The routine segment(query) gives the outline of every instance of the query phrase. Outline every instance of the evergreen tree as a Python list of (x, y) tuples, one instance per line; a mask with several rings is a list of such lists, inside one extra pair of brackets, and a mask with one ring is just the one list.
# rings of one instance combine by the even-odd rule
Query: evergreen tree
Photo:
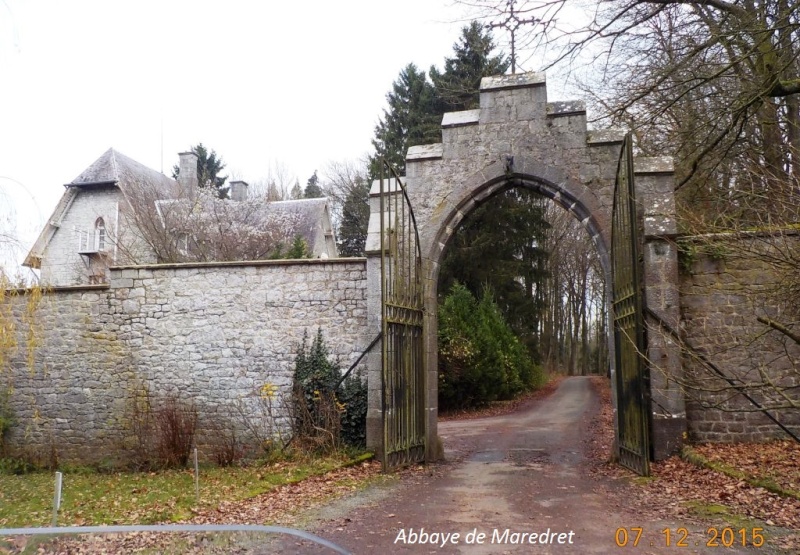
[(435, 97), (434, 90), (424, 71), (420, 70), (412, 63), (405, 67), (393, 84), (392, 91), (387, 94), (388, 109), (384, 110), (384, 115), (375, 130), (375, 137), (372, 142), (376, 152), (370, 159), (370, 174), (374, 179), (379, 175), (380, 169), (379, 165), (380, 159), (384, 158), (402, 173), (404, 173), (405, 156), (409, 147), (422, 144), (434, 143), (440, 141), (440, 120), (435, 109)]
[(295, 184), (292, 188), (290, 192), (290, 199), (295, 200), (303, 198), (303, 190), (300, 186), (297, 180)]
[[(457, 281), (463, 283), (477, 298), (487, 284), (493, 291), (495, 301), (504, 318), (535, 358), (537, 354), (537, 338), (547, 257), (541, 246), (548, 226), (544, 218), (544, 202), (542, 198), (524, 189), (513, 189), (499, 195), (473, 212), (462, 224), (453, 236), (441, 268), (439, 291), (446, 292)], [(411, 64), (403, 70), (387, 97), (389, 105), (372, 141), (376, 150), (370, 169), (372, 177), (377, 177), (377, 162), (382, 156), (403, 171), (405, 153), (409, 146), (439, 142), (441, 117), (446, 112), (477, 108), (479, 104), (479, 88), (482, 77), (505, 73), (509, 60), (502, 54), (493, 55), (495, 46), (490, 33), (476, 21), (462, 28), (460, 39), (453, 46), (453, 56), (445, 59), (444, 70), (430, 69), (431, 84), (424, 73)]]
[(479, 299), (456, 281), (439, 304), (439, 317), (438, 340), (440, 352), (439, 363), (439, 384), (440, 408), (461, 408), (478, 405), (498, 399), (507, 399), (541, 384), (542, 378), (541, 369), (534, 364), (525, 348), (505, 321), (488, 288), (484, 289)]
[[(225, 183), (228, 177), (219, 175), (226, 166), (222, 160), (213, 149), (210, 152), (201, 142), (189, 149), (198, 156), (197, 172), (198, 180), (198, 186), (201, 188), (213, 188), (217, 196), (222, 199), (228, 198), (229, 187)], [(180, 169), (178, 165), (174, 165), (172, 175), (173, 179), (177, 179), (180, 173)]]
[(319, 184), (319, 180), (316, 169), (312, 176), (308, 179), (307, 184), (304, 190), (303, 194), (303, 198), (309, 199), (310, 198), (320, 198), (325, 196), (322, 189)]
[(363, 256), (366, 240), (370, 213), (369, 202), (369, 192), (370, 188), (368, 179), (358, 178), (348, 191), (343, 203), (340, 223), (338, 231), (338, 244), (340, 256)]
[(474, 20), (468, 25), (462, 28), (460, 40), (453, 45), (454, 56), (445, 59), (444, 72), (439, 72), (436, 67), (431, 67), (429, 73), (435, 89), (437, 102), (436, 111), (442, 114), (446, 112), (479, 108), (479, 92), (480, 82), (483, 77), (502, 74), (506, 71), (509, 65), (508, 59), (503, 54), (492, 56), (495, 46), (490, 31)]
[(547, 276), (547, 253), (542, 247), (549, 225), (544, 217), (545, 199), (527, 189), (515, 188), (500, 194), (470, 213), (456, 230), (443, 260), (439, 280), (439, 291), (448, 291), (456, 281), (462, 283), (477, 297), (487, 284), (493, 291), (495, 300), (505, 319), (533, 356), (538, 357), (537, 342), (544, 281)]

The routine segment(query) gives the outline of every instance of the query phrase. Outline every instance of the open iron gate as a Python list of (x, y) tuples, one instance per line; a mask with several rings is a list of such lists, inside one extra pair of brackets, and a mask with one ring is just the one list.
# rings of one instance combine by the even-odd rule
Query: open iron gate
[(404, 185), (396, 172), (386, 161), (381, 162), (380, 197), (382, 313), (382, 396), (384, 427), (383, 450), (383, 468), (388, 470), (424, 460), (426, 448), (425, 435), (425, 393), (422, 266), (421, 252), (415, 219)]
[(642, 266), (639, 249), (640, 236), (635, 197), (633, 161), (631, 134), (625, 136), (619, 160), (615, 184), (612, 217), (612, 240), (611, 251), (613, 274), (613, 308), (618, 416), (618, 461), (624, 466), (644, 476), (649, 475), (649, 394), (647, 381), (646, 340), (641, 282)]

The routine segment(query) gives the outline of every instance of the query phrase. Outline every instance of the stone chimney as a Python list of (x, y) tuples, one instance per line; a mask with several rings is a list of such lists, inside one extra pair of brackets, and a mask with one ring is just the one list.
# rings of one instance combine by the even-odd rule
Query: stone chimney
[(194, 152), (184, 152), (179, 154), (179, 173), (178, 180), (180, 188), (180, 196), (187, 198), (196, 198), (198, 191), (198, 177), (197, 173), (198, 157)]
[(248, 190), (249, 184), (243, 181), (231, 181), (229, 184), (229, 195), (231, 200), (238, 201), (245, 201), (248, 196)]

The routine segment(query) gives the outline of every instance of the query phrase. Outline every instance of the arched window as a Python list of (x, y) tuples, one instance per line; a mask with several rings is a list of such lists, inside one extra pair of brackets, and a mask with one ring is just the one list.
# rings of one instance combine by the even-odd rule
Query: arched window
[(106, 229), (104, 221), (102, 217), (96, 219), (95, 226), (95, 243), (98, 251), (105, 251), (106, 235)]

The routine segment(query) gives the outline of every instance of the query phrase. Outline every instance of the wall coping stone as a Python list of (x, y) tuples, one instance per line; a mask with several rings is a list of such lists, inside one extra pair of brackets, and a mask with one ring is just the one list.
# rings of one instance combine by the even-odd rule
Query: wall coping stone
[(544, 72), (530, 72), (525, 73), (495, 76), (483, 77), (480, 84), (480, 92), (505, 90), (519, 88), (542, 86), (546, 85), (546, 77)]
[(434, 143), (436, 144), (420, 145), (409, 147), (406, 157), (406, 162), (414, 162), (428, 160), (441, 159), (443, 156), (443, 143)]
[(800, 235), (800, 229), (794, 228), (779, 228), (777, 229), (755, 230), (747, 230), (691, 235), (682, 235), (680, 238), (681, 241), (703, 241), (715, 239), (741, 239), (784, 236), (795, 236)]
[(183, 269), (204, 268), (245, 267), (276, 266), (303, 265), (345, 264), (349, 263), (366, 262), (366, 257), (339, 257), (341, 258), (315, 259), (292, 259), (270, 260), (246, 261), (225, 261), (194, 263), (177, 263), (161, 264), (113, 266), (108, 269), (113, 272), (132, 269), (147, 270)]
[(454, 112), (444, 113), (441, 125), (442, 129), (479, 124), (480, 109), (475, 109), (473, 110), (469, 110)]
[(587, 132), (587, 137), (586, 141), (588, 145), (598, 145), (617, 144), (622, 143), (627, 132), (625, 129), (613, 128), (598, 130), (594, 130)]
[(548, 117), (557, 117), (586, 114), (586, 110), (585, 101), (576, 100), (574, 101), (556, 101), (547, 103), (546, 112)]
[(672, 157), (666, 156), (659, 157), (634, 157), (634, 175), (674, 174), (674, 161)]
[[(106, 290), (110, 288), (109, 283), (103, 283), (101, 284), (89, 284), (60, 286), (54, 286), (42, 285), (41, 290), (43, 294), (51, 294), (63, 292), (100, 291)], [(23, 287), (21, 288), (7, 288), (3, 290), (7, 293), (25, 294), (29, 292), (34, 288), (30, 287)]]

